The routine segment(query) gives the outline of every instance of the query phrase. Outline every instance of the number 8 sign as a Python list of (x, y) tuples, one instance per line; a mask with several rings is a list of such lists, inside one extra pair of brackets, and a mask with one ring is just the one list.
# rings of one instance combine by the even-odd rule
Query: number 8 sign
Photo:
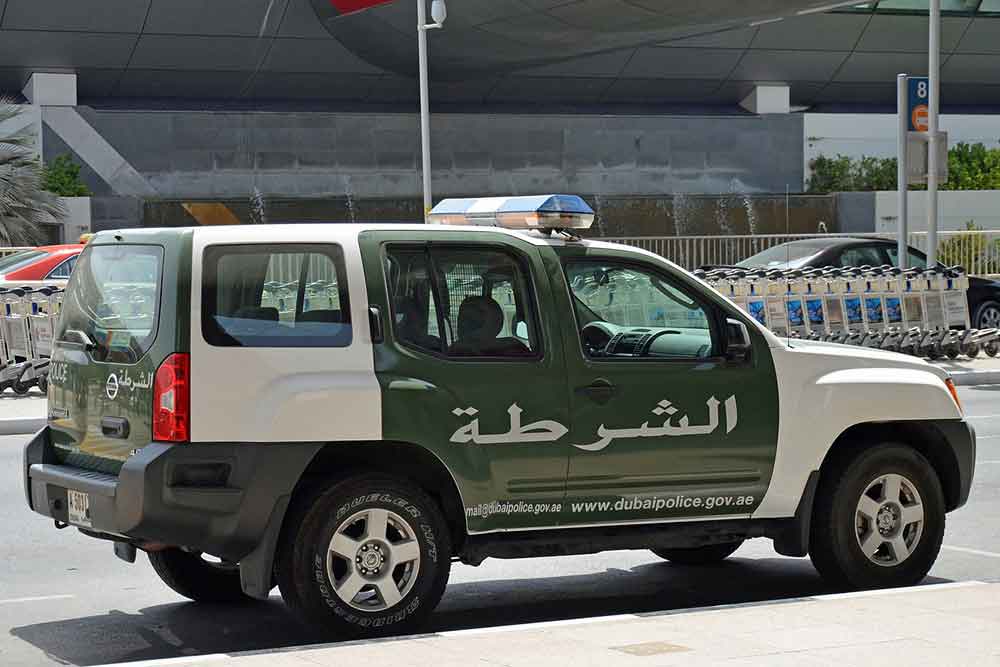
[(927, 77), (909, 77), (908, 82), (909, 130), (919, 132), (928, 132), (928, 117), (929, 85)]

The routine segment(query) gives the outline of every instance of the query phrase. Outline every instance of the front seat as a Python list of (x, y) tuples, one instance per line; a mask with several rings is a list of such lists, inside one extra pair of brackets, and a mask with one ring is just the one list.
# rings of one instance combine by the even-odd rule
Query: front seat
[(498, 338), (503, 326), (504, 320), (503, 312), (499, 304), (489, 296), (470, 296), (463, 300), (458, 315), (456, 340), (449, 349), (449, 353), (456, 356), (530, 356), (530, 350), (520, 341), (515, 338)]

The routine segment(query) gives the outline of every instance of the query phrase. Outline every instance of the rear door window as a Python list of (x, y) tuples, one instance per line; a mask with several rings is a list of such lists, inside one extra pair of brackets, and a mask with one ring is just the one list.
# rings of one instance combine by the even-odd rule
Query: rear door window
[(163, 253), (162, 247), (142, 245), (89, 246), (80, 256), (69, 282), (57, 328), (56, 339), (67, 340), (66, 332), (74, 330), (82, 333), (95, 344), (92, 353), (95, 360), (117, 363), (135, 363), (147, 352), (156, 335)]
[(351, 343), (352, 333), (343, 255), (339, 246), (328, 244), (307, 245), (290, 244), (283, 246), (237, 245), (213, 246), (206, 249), (204, 260), (202, 329), (206, 341), (214, 346), (237, 347), (347, 347)]

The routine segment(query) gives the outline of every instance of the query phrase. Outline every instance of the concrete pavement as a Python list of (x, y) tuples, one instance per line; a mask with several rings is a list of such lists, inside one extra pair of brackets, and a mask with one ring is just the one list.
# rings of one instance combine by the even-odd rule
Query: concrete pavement
[(1000, 383), (1000, 357), (994, 358), (981, 354), (977, 359), (970, 360), (962, 356), (956, 360), (944, 359), (933, 363), (949, 371), (957, 386), (974, 386)]
[(757, 604), (619, 616), (447, 632), (379, 641), (356, 642), (249, 653), (211, 655), (132, 663), (132, 667), (307, 667), (355, 664), (433, 667), (524, 667), (560, 665), (627, 667), (646, 665), (795, 666), (811, 666), (958, 665), (972, 667), (1000, 664), (1000, 647), (995, 640), (1000, 632), (1000, 584), (963, 583), (812, 597)]
[(33, 388), (25, 396), (19, 396), (10, 391), (0, 392), (0, 435), (14, 435), (34, 433), (45, 425), (47, 412), (47, 403), (46, 398), (37, 388)]

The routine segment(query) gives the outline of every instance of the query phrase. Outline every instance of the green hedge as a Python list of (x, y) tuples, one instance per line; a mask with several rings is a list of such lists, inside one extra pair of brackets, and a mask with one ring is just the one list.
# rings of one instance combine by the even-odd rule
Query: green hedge
[[(839, 155), (834, 158), (819, 156), (810, 162), (811, 173), (807, 186), (807, 192), (815, 194), (838, 192), (893, 190), (897, 189), (897, 158), (879, 158), (863, 156), (859, 159)], [(949, 150), (949, 182), (940, 186), (944, 190), (1000, 190), (1000, 148), (988, 148), (981, 143), (971, 144), (959, 143)]]

